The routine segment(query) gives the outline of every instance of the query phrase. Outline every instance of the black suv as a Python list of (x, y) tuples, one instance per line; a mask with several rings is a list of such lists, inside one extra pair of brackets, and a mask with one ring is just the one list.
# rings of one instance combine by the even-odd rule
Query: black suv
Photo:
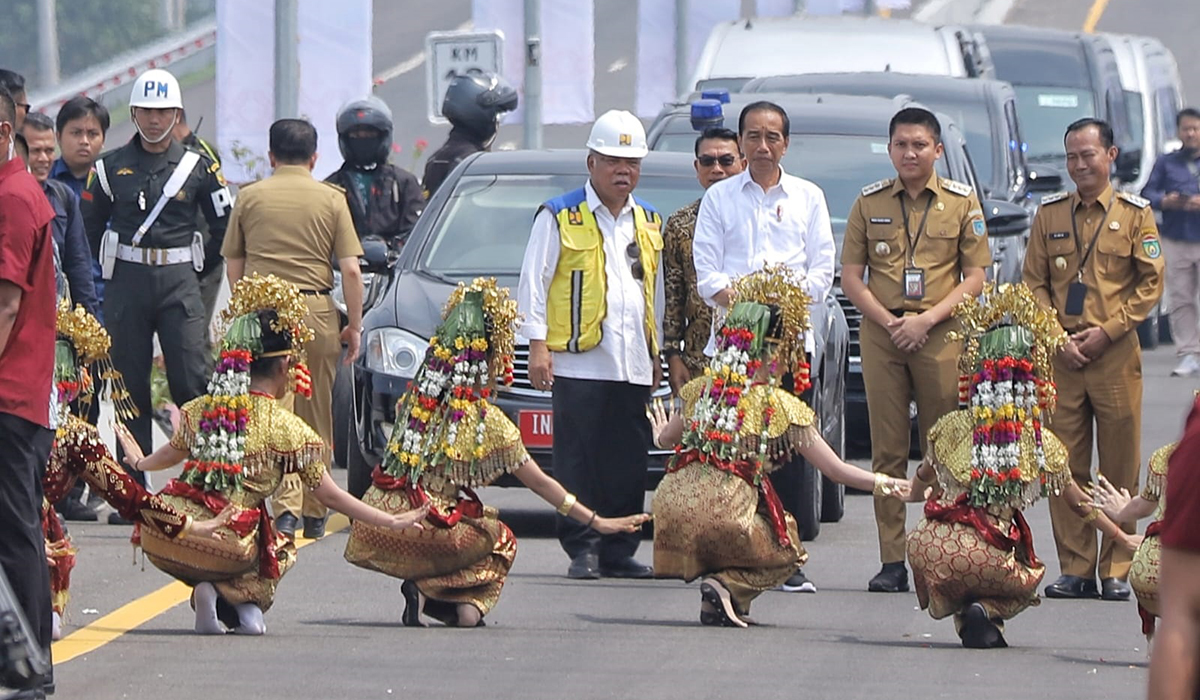
[[(372, 468), (380, 462), (395, 418), (395, 406), (424, 357), (428, 340), (439, 322), (442, 305), (456, 284), (480, 276), (495, 277), (499, 283), (515, 291), (534, 214), (541, 203), (584, 184), (587, 178), (585, 150), (480, 153), (463, 160), (430, 201), (396, 263), (388, 291), (365, 315), (362, 351), (355, 364), (351, 406), (338, 411), (352, 421), (347, 462), (350, 491), (358, 495), (368, 487)], [(841, 309), (832, 294), (813, 322), (818, 337), (812, 402), (827, 440), (838, 450), (844, 437), (842, 369), (846, 361), (848, 330)], [(527, 373), (528, 345), (518, 336), (514, 384), (498, 393), (496, 403), (520, 427), (528, 450), (544, 470), (553, 473), (550, 394), (532, 389)], [(821, 520), (840, 520), (844, 489), (824, 489), (813, 468), (798, 461), (774, 479), (784, 505), (797, 517), (806, 540), (818, 535)], [(651, 153), (643, 160), (637, 194), (666, 216), (703, 194), (694, 174), (691, 156)], [(665, 452), (651, 451), (651, 483), (661, 478)], [(664, 381), (657, 393), (664, 396), (669, 392)]]
[[(768, 100), (780, 105), (788, 113), (791, 124), (790, 144), (782, 162), (786, 172), (814, 181), (825, 193), (838, 250), (838, 271), (847, 215), (864, 185), (896, 175), (887, 153), (888, 125), (892, 116), (902, 107), (917, 104), (908, 99), (819, 94), (737, 94), (723, 107), (726, 125), (735, 128), (741, 108), (753, 101)], [(840, 275), (835, 279), (834, 292), (843, 309), (850, 331), (849, 361), (846, 366), (846, 416), (851, 440), (858, 444), (870, 444), (866, 400), (858, 338), (861, 314), (841, 291)], [(661, 112), (647, 133), (651, 150), (692, 152), (696, 134), (691, 122), (691, 104), (675, 105)], [(946, 154), (937, 163), (938, 174), (980, 189), (967, 149), (966, 139), (953, 119), (939, 112)], [(998, 238), (1019, 235), (1029, 228), (1029, 216), (1025, 209), (1006, 201), (984, 200), (989, 234)], [(1021, 261), (1018, 256), (1014, 264), (1019, 268)], [(1012, 263), (997, 262), (1001, 267)]]

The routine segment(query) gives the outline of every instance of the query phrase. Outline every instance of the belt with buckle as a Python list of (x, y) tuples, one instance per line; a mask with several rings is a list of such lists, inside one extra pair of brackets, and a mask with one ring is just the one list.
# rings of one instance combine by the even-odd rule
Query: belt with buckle
[(303, 289), (299, 290), (300, 294), (306, 296), (322, 296), (331, 294), (332, 289), (326, 288), (327, 289), (315, 290)]
[(145, 248), (121, 244), (117, 246), (116, 259), (137, 264), (152, 266), (161, 266), (190, 263), (193, 259), (191, 247), (165, 248)]

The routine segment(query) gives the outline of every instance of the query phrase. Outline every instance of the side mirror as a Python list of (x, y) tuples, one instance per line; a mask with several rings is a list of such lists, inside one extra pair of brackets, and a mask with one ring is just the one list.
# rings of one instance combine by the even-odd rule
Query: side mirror
[(996, 238), (1023, 235), (1030, 227), (1030, 213), (1022, 207), (1007, 201), (997, 200), (984, 200), (982, 204), (989, 237)]
[(1064, 178), (1062, 172), (1051, 166), (1040, 165), (1028, 169), (1028, 191), (1036, 193), (1052, 193), (1060, 191), (1064, 188)]
[(391, 262), (389, 246), (381, 237), (369, 236), (360, 241), (364, 252), (360, 264), (364, 272), (383, 273), (387, 271)]
[(1115, 174), (1118, 179), (1123, 182), (1133, 182), (1137, 180), (1141, 167), (1141, 149), (1138, 148), (1120, 151), (1116, 160), (1115, 167)]

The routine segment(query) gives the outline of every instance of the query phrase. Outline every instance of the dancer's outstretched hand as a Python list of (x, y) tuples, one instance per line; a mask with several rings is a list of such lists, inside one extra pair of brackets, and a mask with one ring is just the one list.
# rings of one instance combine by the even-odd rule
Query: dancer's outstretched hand
[(637, 532), (644, 523), (652, 519), (650, 514), (642, 513), (618, 518), (608, 518), (597, 516), (591, 526), (594, 530), (603, 535), (609, 535), (622, 532), (629, 533)]
[(664, 401), (660, 398), (656, 398), (646, 407), (646, 415), (651, 424), (653, 444), (660, 449), (665, 449), (672, 446), (663, 442), (663, 435), (673, 416), (673, 404)]
[(423, 529), (421, 523), (427, 516), (431, 505), (427, 503), (420, 507), (409, 511), (392, 516), (392, 522), (388, 524), (389, 529), (402, 530), (410, 528)]
[(220, 528), (226, 525), (236, 513), (236, 507), (230, 504), (212, 518), (205, 520), (197, 520), (193, 522), (188, 534), (193, 537), (201, 539), (223, 540), (224, 536)]
[(138, 462), (145, 457), (144, 453), (141, 448), (124, 423), (114, 421), (111, 426), (118, 441), (124, 453), (124, 462), (131, 468), (136, 470)]
[(1100, 473), (1096, 482), (1092, 482), (1087, 490), (1092, 499), (1086, 505), (1099, 509), (1115, 522), (1121, 523), (1120, 517), (1124, 508), (1128, 505), (1132, 498), (1128, 491), (1123, 488), (1119, 490)]

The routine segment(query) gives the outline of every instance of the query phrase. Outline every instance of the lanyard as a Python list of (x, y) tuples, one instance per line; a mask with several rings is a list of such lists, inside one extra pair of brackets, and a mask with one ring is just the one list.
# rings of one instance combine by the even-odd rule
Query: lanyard
[[(1078, 269), (1078, 281), (1082, 282), (1083, 271), (1086, 263), (1090, 256), (1107, 221), (1108, 216), (1107, 212), (1100, 222), (1093, 237), (1090, 242), (1086, 251), (1081, 251), (1081, 243), (1077, 227), (1076, 212), (1072, 210), (1071, 219), (1073, 237), (1076, 245), (1077, 253), (1081, 253), (1081, 257)], [(1108, 210), (1110, 212), (1115, 201), (1115, 193), (1110, 199)]]
[(935, 197), (935, 193), (930, 190), (925, 209), (922, 215), (915, 238), (912, 236), (909, 225), (909, 218), (904, 203), (905, 194), (903, 192), (899, 195), (901, 210), (905, 228), (906, 240), (909, 245), (908, 249), (910, 266), (915, 266), (915, 250), (922, 234), (925, 230), (927, 218)]

